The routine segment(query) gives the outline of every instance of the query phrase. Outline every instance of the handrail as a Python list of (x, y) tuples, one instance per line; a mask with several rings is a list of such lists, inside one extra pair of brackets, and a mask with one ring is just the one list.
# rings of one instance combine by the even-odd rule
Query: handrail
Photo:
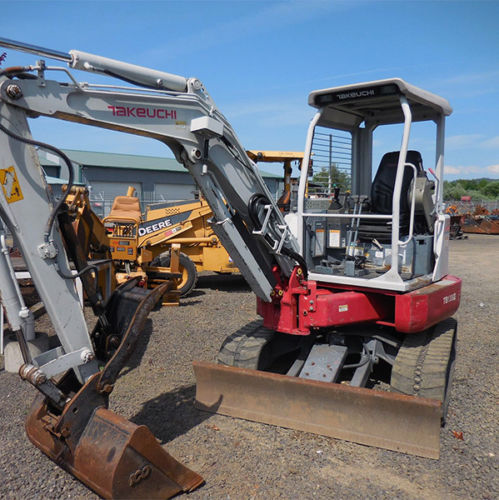
[(412, 240), (413, 236), (414, 221), (415, 211), (415, 195), (416, 189), (417, 169), (414, 164), (406, 162), (404, 167), (408, 166), (412, 168), (414, 172), (413, 183), (412, 195), (411, 206), (410, 221), (409, 232), (409, 236), (407, 240), (403, 241), (399, 240), (398, 243), (401, 246), (405, 246)]
[(389, 273), (395, 273), (401, 280), (398, 268), (398, 259), (400, 212), (400, 199), (407, 154), (410, 132), (412, 121), (412, 114), (410, 106), (405, 96), (401, 95), (400, 100), (401, 107), (404, 115), (404, 123), (403, 134), (399, 157), (392, 201), (392, 212), (393, 216), (392, 233), (392, 244), (391, 267)]
[(336, 218), (347, 218), (352, 219), (350, 218), (383, 219), (390, 220), (394, 217), (392, 215), (376, 214), (364, 214), (346, 213), (348, 212), (342, 213), (334, 213), (336, 214), (328, 213), (324, 213), (304, 212), (302, 217), (313, 217)]

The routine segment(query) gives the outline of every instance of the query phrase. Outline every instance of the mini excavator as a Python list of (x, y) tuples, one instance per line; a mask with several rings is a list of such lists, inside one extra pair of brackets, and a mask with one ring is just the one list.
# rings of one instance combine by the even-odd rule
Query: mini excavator
[[(351, 184), (349, 192), (306, 196), (309, 168), (301, 168), (296, 210), (283, 215), (232, 128), (198, 79), (179, 76), (75, 50), (65, 53), (0, 38), (0, 45), (66, 63), (70, 69), (96, 73), (125, 81), (128, 85), (80, 83), (69, 69), (39, 61), (32, 65), (6, 68), (0, 72), (0, 216), (16, 240), (62, 346), (32, 358), (23, 335), (23, 312), (5, 258), (0, 265), (2, 300), (25, 357), (19, 374), (40, 392), (26, 423), (28, 438), (48, 456), (104, 497), (166, 497), (198, 487), (203, 479), (164, 452), (147, 428), (136, 426), (107, 410), (109, 394), (151, 308), (164, 289), (142, 290), (133, 280), (118, 286), (106, 301), (97, 284), (98, 266), (87, 262), (78, 249), (63, 197), (56, 203), (47, 187), (34, 146), (49, 149), (71, 166), (62, 151), (32, 139), (27, 119), (43, 116), (150, 137), (166, 144), (194, 178), (213, 213), (212, 228), (257, 297), (257, 311), (262, 318), (229, 335), (219, 351), (218, 364), (195, 362), (197, 405), (202, 409), (434, 458), (438, 458), (440, 424), (445, 420), (455, 360), (457, 324), (452, 317), (460, 303), (461, 280), (448, 272), (449, 217), (442, 200), (443, 187), (445, 119), (453, 111), (446, 100), (397, 78), (317, 90), (309, 94), (309, 104), (317, 110), (308, 130), (302, 165), (319, 156), (321, 137), (340, 142), (336, 164), (347, 164)], [(435, 164), (425, 171), (420, 152), (410, 148), (411, 124), (423, 121), (435, 124)], [(386, 125), (400, 126), (400, 142), (382, 157), (377, 171), (373, 169), (373, 132)], [(98, 325), (89, 333), (75, 290), (74, 276), (81, 277)], [(62, 81), (45, 78), (55, 73), (61, 76)]]

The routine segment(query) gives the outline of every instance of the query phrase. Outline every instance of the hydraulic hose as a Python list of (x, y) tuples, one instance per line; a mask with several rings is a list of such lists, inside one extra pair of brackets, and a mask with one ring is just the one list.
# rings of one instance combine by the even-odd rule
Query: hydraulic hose
[(364, 345), (363, 347), (363, 353), (361, 354), (361, 358), (359, 362), (352, 364), (345, 365), (344, 364), (343, 369), (355, 369), (365, 365), (366, 364), (370, 361), (370, 357), (369, 353), (365, 347)]
[(281, 250), (282, 253), (287, 256), (296, 261), (302, 269), (304, 276), (305, 279), (309, 278), (308, 277), (308, 267), (304, 258), (300, 254), (289, 249), (285, 247), (284, 246)]
[(24, 73), (31, 70), (31, 66), (17, 66), (13, 67), (9, 67), (4, 69), (0, 71), (0, 77), (6, 75), (10, 75), (10, 76), (19, 74)]
[[(68, 182), (68, 186), (65, 192), (53, 208), (45, 225), (44, 238), (45, 242), (48, 242), (57, 215), (65, 201), (74, 183), (74, 173), (71, 161), (65, 153), (52, 145), (31, 139), (23, 137), (11, 131), (0, 123), (0, 130), (12, 138), (21, 142), (44, 149), (51, 151), (63, 159), (67, 166), (69, 174)], [(58, 273), (64, 278), (73, 280), (80, 277), (85, 273), (91, 270), (97, 271), (97, 266), (89, 265), (77, 273), (66, 274), (58, 267)]]
[(358, 368), (362, 366), (363, 366), (369, 362), (369, 356), (365, 357), (363, 355), (363, 360), (362, 358), (360, 362), (353, 364), (345, 365), (344, 364), (343, 369), (351, 369)]

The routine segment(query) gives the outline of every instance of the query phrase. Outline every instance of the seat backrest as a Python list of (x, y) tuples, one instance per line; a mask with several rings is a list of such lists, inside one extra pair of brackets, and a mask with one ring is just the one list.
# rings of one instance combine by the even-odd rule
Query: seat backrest
[[(392, 201), (395, 182), (399, 157), (399, 151), (386, 153), (382, 158), (371, 187), (371, 211), (374, 213), (387, 214), (392, 214)], [(412, 168), (406, 165), (405, 167), (402, 185), (400, 201), (400, 215), (401, 219), (409, 215), (410, 209), (408, 198), (408, 193), (413, 177), (413, 172)], [(421, 154), (417, 151), (411, 150), (407, 152), (406, 162), (415, 165), (418, 176), (426, 176), (423, 167)]]
[(127, 196), (117, 196), (113, 202), (112, 208), (109, 214), (106, 218), (107, 220), (114, 219), (119, 219), (132, 220), (138, 223), (141, 221), (141, 212), (139, 199), (137, 197)]

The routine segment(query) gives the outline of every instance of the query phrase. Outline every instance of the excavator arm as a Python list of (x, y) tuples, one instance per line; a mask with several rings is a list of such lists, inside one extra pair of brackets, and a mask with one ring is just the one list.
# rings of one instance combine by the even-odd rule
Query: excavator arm
[[(195, 488), (203, 482), (201, 477), (178, 462), (165, 451), (146, 427), (133, 424), (108, 410), (108, 399), (119, 373), (129, 358), (151, 310), (173, 283), (167, 282), (150, 292), (137, 286), (137, 280), (130, 280), (113, 290), (112, 272), (104, 290), (100, 282), (99, 263), (86, 261), (88, 254), (75, 231), (68, 196), (72, 188), (72, 165), (66, 155), (52, 146), (36, 141), (31, 137), (27, 117), (43, 115), (108, 126), (106, 119), (99, 121), (94, 99), (101, 98), (81, 95), (82, 87), (75, 83), (76, 95), (61, 83), (45, 81), (42, 62), (33, 68), (13, 68), (3, 71), (0, 76), (0, 173), (0, 218), (12, 235), (53, 325), (60, 345), (37, 355), (33, 354), (27, 339), (30, 327), (29, 312), (25, 306), (8, 256), (3, 251), (0, 261), (0, 291), (9, 322), (18, 339), (23, 361), (18, 373), (40, 392), (26, 420), (26, 428), (29, 439), (52, 459), (77, 477), (103, 497), (166, 498)], [(50, 150), (66, 163), (70, 175), (68, 189), (61, 199), (55, 200), (46, 182), (35, 147)], [(97, 321), (92, 331), (88, 330), (75, 285), (75, 279), (80, 279)], [(115, 101), (101, 100), (113, 119), (116, 114), (110, 107), (118, 107)], [(119, 128), (117, 124), (111, 123), (110, 127)]]
[[(132, 280), (116, 288), (109, 298), (99, 287), (99, 271), (95, 263), (87, 262), (87, 253), (74, 229), (68, 196), (72, 191), (72, 165), (63, 152), (32, 139), (27, 118), (45, 116), (157, 139), (169, 147), (194, 178), (213, 211), (213, 229), (260, 300), (270, 303), (276, 284), (288, 280), (300, 259), (297, 242), (291, 234), (255, 165), (248, 157), (227, 120), (218, 110), (199, 80), (180, 77), (76, 51), (64, 54), (0, 38), (0, 45), (65, 61), (73, 68), (100, 73), (127, 81), (137, 87), (95, 86), (78, 82), (66, 68), (46, 66), (43, 60), (32, 66), (8, 68), (0, 72), (0, 178), (3, 194), (0, 198), (0, 216), (18, 243), (30, 274), (62, 345), (32, 359), (24, 331), (27, 322), (19, 316), (25, 310), (7, 259), (1, 261), (2, 276), (7, 277), (0, 285), (8, 317), (17, 333), (24, 360), (19, 373), (42, 393), (28, 417), (26, 427), (29, 438), (50, 457), (104, 497), (167, 497), (196, 488), (203, 479), (179, 463), (161, 448), (147, 428), (136, 426), (107, 410), (109, 396), (119, 372), (130, 355), (151, 309), (171, 284), (167, 283), (149, 292), (136, 286), (137, 282)], [(35, 147), (50, 150), (66, 163), (70, 176), (66, 193), (56, 202), (46, 182)], [(98, 319), (94, 331), (88, 331), (75, 286), (75, 278), (81, 279), (88, 299)], [(65, 75), (65, 81), (46, 79), (49, 74)]]
[[(17, 109), (21, 115), (46, 116), (153, 138), (165, 143), (195, 179), (214, 213), (213, 229), (258, 297), (267, 302), (271, 301), (271, 294), (277, 282), (274, 270), (276, 264), (283, 277), (289, 277), (298, 260), (298, 243), (290, 232), (257, 169), (256, 165), (250, 160), (229, 123), (219, 111), (199, 80), (192, 78), (188, 79), (73, 50), (64, 59), (74, 68), (102, 73), (154, 89), (111, 87), (104, 89), (78, 83), (65, 68), (51, 68), (40, 62), (33, 66), (4, 71), (0, 91), (3, 105)], [(70, 84), (45, 79), (45, 75), (54, 70), (66, 72), (70, 80)], [(0, 39), (0, 44), (24, 50), (26, 45)], [(37, 53), (53, 54), (45, 49), (39, 49)]]

